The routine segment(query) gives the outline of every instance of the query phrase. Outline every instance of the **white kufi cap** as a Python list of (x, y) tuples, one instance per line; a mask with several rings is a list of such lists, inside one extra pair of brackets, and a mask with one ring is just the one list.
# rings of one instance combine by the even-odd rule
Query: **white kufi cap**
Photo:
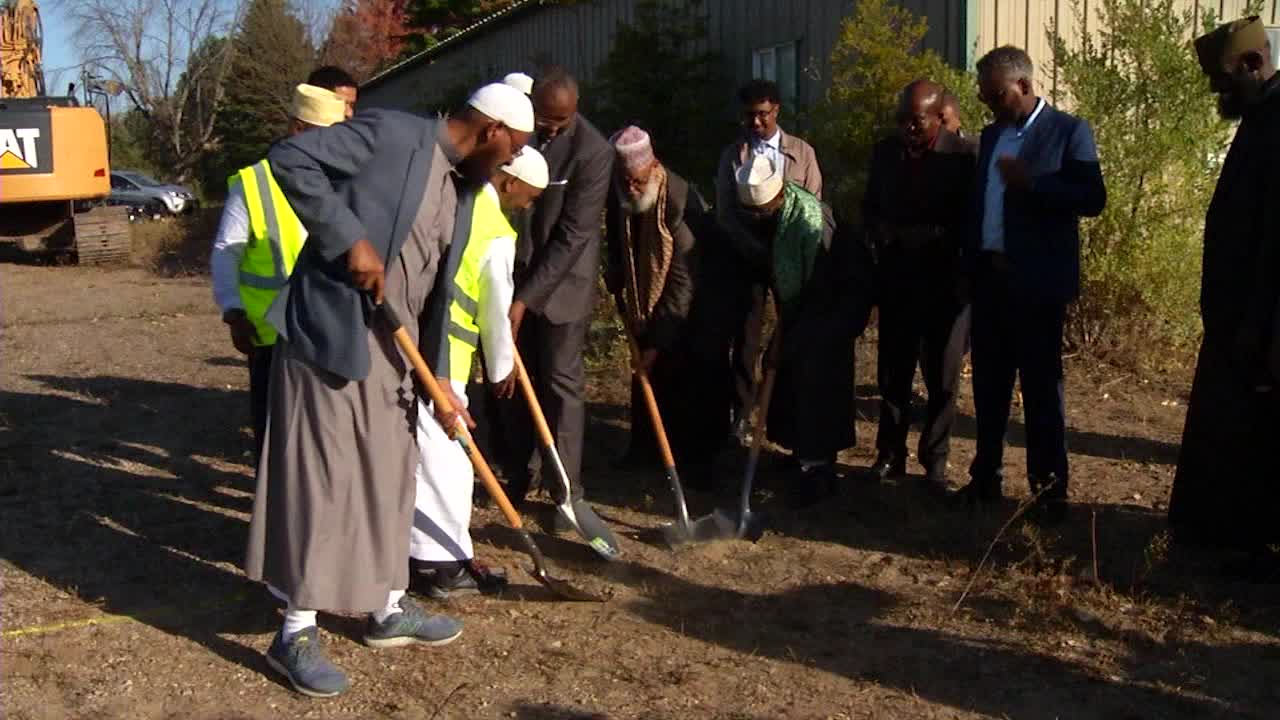
[(468, 101), (468, 105), (492, 119), (499, 122), (516, 131), (527, 132), (534, 132), (534, 112), (529, 97), (514, 87), (501, 83), (493, 83), (482, 87), (473, 94)]
[(291, 117), (310, 125), (320, 127), (327, 127), (345, 120), (346, 105), (343, 99), (331, 91), (308, 84), (298, 84), (294, 91)]
[(533, 88), (534, 82), (533, 78), (526, 74), (521, 72), (514, 72), (504, 76), (503, 83), (519, 90), (526, 95), (531, 95)]
[(759, 154), (753, 154), (752, 160), (740, 167), (737, 173), (737, 184), (738, 198), (743, 205), (751, 207), (760, 207), (775, 199), (784, 187), (784, 176), (767, 156)]
[(543, 155), (536, 149), (526, 146), (507, 164), (501, 167), (500, 170), (540, 190), (544, 190), (549, 185), (549, 168)]

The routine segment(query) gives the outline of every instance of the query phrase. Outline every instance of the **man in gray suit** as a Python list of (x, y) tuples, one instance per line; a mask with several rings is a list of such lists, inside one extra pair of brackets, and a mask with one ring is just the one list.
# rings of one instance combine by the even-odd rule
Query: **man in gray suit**
[[(515, 272), (516, 289), (510, 317), (519, 349), (544, 408), (571, 486), (570, 494), (579, 523), (599, 523), (592, 510), (584, 501), (580, 476), (585, 424), (585, 381), (583, 350), (592, 312), (600, 266), (602, 214), (609, 189), (614, 152), (600, 132), (578, 112), (578, 85), (572, 77), (558, 68), (546, 73), (535, 85), (532, 96), (537, 126), (535, 142), (548, 161), (551, 181), (527, 219), (518, 242)], [(525, 408), (509, 404), (503, 416), (507, 432), (502, 455), (513, 498), (518, 502), (527, 493), (531, 480), (529, 467), (535, 447), (535, 436)], [(564, 501), (564, 488), (544, 475), (544, 482), (558, 505)], [(568, 529), (567, 518), (557, 515), (557, 528)]]
[(464, 110), (447, 119), (429, 120), (398, 112), (371, 110), (345, 122), (282, 142), (270, 151), (270, 165), (285, 195), (310, 233), (290, 278), (267, 315), (280, 334), (270, 381), (270, 410), (250, 529), (246, 573), (288, 604), (283, 627), (266, 655), (269, 665), (286, 676), (299, 693), (317, 697), (336, 696), (348, 687), (347, 677), (323, 655), (316, 626), (316, 609), (371, 613), (363, 641), (374, 647), (449, 643), (461, 633), (461, 622), (442, 615), (429, 615), (403, 596), (409, 580), (406, 563), (415, 498), (414, 389), (409, 371), (374, 308), (385, 301), (405, 319), (414, 339), (444, 249), (454, 237), (454, 217), (471, 218), (467, 202), (459, 209), (454, 170), (469, 178), (487, 178), (525, 145), (533, 128), (533, 109), (523, 93), (501, 84), (477, 90)]

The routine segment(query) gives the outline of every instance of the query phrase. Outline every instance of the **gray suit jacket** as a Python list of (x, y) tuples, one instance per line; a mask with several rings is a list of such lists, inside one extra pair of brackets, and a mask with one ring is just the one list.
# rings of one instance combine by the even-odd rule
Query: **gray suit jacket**
[(598, 130), (579, 114), (572, 125), (553, 140), (544, 152), (550, 171), (550, 184), (526, 219), (517, 248), (515, 299), (524, 302), (529, 310), (545, 316), (552, 323), (560, 324), (578, 321), (590, 314), (600, 266), (602, 216), (609, 189), (615, 152)]
[[(345, 254), (359, 239), (368, 239), (388, 266), (399, 254), (424, 197), (439, 138), (444, 137), (445, 122), (394, 111), (375, 109), (333, 126), (311, 130), (274, 145), (269, 154), (270, 166), (285, 195), (309, 234), (288, 283), (268, 312), (267, 319), (305, 361), (348, 380), (362, 380), (368, 375), (370, 364), (366, 335), (372, 321), (370, 299), (350, 283)], [(452, 148), (446, 138), (439, 148)]]

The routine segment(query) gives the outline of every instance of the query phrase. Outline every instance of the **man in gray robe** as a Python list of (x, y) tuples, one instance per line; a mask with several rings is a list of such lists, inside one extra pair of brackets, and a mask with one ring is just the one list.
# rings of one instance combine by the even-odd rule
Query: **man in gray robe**
[(414, 340), (440, 257), (454, 235), (454, 216), (470, 218), (470, 207), (459, 208), (453, 170), (468, 178), (486, 178), (522, 148), (534, 127), (531, 103), (518, 90), (494, 84), (477, 91), (463, 111), (446, 119), (429, 120), (398, 112), (371, 110), (341, 124), (278, 144), (269, 155), (278, 182), (310, 234), (289, 281), (267, 316), (281, 334), (272, 374), (269, 418), (250, 531), (245, 573), (288, 603), (284, 625), (267, 654), (268, 664), (286, 676), (298, 692), (315, 697), (335, 696), (349, 687), (345, 674), (324, 657), (315, 623), (315, 609), (372, 614), (363, 641), (372, 647), (395, 647), (414, 643), (445, 644), (461, 634), (460, 621), (428, 614), (403, 596), (409, 579), (405, 562), (414, 508), (414, 391), (410, 371), (374, 308), (385, 301), (403, 317)]

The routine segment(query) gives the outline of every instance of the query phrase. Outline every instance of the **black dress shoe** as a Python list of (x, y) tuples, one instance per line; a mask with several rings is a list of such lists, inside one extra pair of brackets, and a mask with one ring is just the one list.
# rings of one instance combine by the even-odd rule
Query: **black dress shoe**
[(836, 480), (834, 464), (824, 464), (800, 471), (796, 477), (790, 482), (786, 496), (786, 504), (789, 509), (798, 510), (814, 506), (833, 493)]
[(998, 504), (1003, 498), (1001, 488), (998, 482), (971, 480), (969, 484), (957, 491), (954, 496), (961, 504), (970, 507), (975, 507)]
[(924, 490), (933, 496), (944, 497), (950, 492), (945, 470), (930, 468), (926, 473), (923, 483)]
[(1069, 509), (1068, 501), (1064, 498), (1046, 495), (1037, 500), (1030, 513), (1032, 520), (1039, 524), (1050, 527), (1060, 525), (1066, 520)]
[(889, 456), (882, 455), (870, 466), (869, 473), (871, 479), (882, 482), (895, 477), (901, 477), (906, 475), (906, 464), (904, 459), (896, 459)]

